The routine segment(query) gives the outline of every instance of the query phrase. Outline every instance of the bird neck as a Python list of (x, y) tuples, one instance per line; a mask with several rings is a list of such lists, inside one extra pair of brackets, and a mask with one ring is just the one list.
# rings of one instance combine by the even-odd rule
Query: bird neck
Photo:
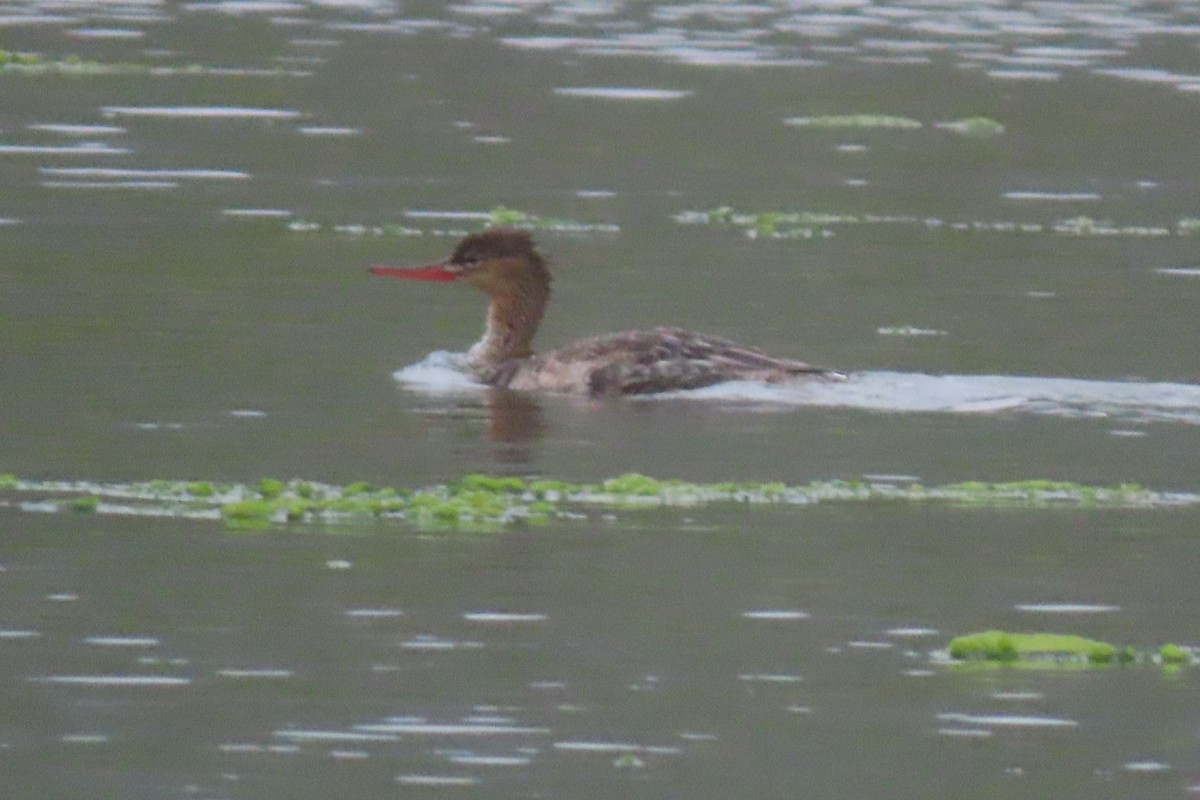
[(490, 371), (500, 364), (509, 360), (526, 358), (533, 354), (532, 343), (549, 297), (549, 287), (525, 287), (525, 291), (499, 292), (492, 294), (483, 336), (467, 353), (468, 364), (478, 371)]

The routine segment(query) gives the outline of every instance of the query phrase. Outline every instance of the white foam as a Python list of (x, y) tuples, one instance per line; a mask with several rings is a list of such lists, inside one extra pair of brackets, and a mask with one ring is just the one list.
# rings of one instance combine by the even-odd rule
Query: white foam
[(161, 190), (178, 188), (179, 183), (174, 181), (129, 180), (131, 181), (44, 181), (40, 184), (44, 188), (81, 189), (89, 190), (98, 189), (124, 189), (147, 190)]
[(121, 134), (126, 132), (125, 128), (104, 125), (43, 123), (30, 125), (30, 129), (71, 136), (92, 136)]
[(745, 682), (754, 682), (776, 684), (787, 684), (798, 683), (803, 680), (802, 676), (794, 674), (768, 673), (744, 673), (737, 676), (739, 680)]
[(791, 620), (806, 619), (810, 616), (807, 612), (788, 609), (762, 609), (743, 612), (742, 616), (745, 618), (763, 620)]
[(1036, 604), (1018, 604), (1013, 607), (1019, 611), (1037, 613), (1078, 614), (1101, 613), (1111, 613), (1121, 611), (1120, 606), (1115, 605), (1072, 603), (1040, 603)]
[(42, 174), (64, 177), (100, 179), (169, 179), (238, 180), (250, 178), (249, 173), (233, 170), (192, 168), (180, 169), (147, 169), (92, 167), (40, 167)]
[(247, 679), (285, 679), (293, 677), (293, 671), (289, 669), (222, 669), (217, 671), (217, 675), (224, 678)]
[(305, 136), (324, 137), (341, 137), (361, 135), (362, 130), (358, 128), (338, 126), (302, 126), (298, 128), (298, 132)]
[(1161, 382), (1097, 381), (1079, 379), (978, 375), (934, 375), (878, 371), (852, 374), (843, 382), (805, 380), (775, 384), (746, 381), (729, 382), (696, 390), (668, 393), (668, 397), (788, 406), (812, 406), (868, 409), (877, 411), (975, 413), (1021, 412), (1071, 417), (1112, 417), (1143, 421), (1177, 421), (1200, 425), (1200, 385)]
[(522, 613), (508, 612), (481, 611), (463, 613), (463, 618), (469, 621), (483, 623), (513, 623), (546, 621), (547, 615), (543, 613)]
[(959, 713), (941, 713), (936, 716), (940, 721), (953, 722), (984, 727), (1060, 728), (1073, 728), (1078, 726), (1078, 722), (1074, 720), (1036, 715), (979, 715)]
[(442, 775), (400, 775), (396, 777), (396, 781), (403, 785), (434, 787), (470, 786), (478, 784), (478, 779), (472, 776)]
[(1091, 201), (1098, 201), (1102, 199), (1102, 194), (1091, 192), (1049, 192), (1027, 191), (1009, 191), (1004, 193), (1005, 199), (1016, 200), (1072, 202)]
[(139, 39), (145, 37), (145, 31), (134, 29), (104, 28), (76, 28), (66, 31), (66, 35), (72, 38), (89, 39), (108, 39), (113, 40), (117, 39), (126, 40)]
[(692, 91), (653, 88), (645, 87), (557, 87), (553, 90), (556, 95), (564, 96), (622, 100), (667, 100), (684, 98), (692, 94)]
[(293, 211), (286, 209), (258, 208), (232, 208), (222, 210), (222, 215), (230, 217), (253, 218), (287, 218), (294, 215)]
[(396, 608), (359, 608), (355, 609), (350, 609), (344, 612), (346, 616), (356, 618), (376, 619), (383, 618), (393, 618), (403, 616), (404, 612), (400, 609)]
[(50, 675), (31, 678), (37, 682), (68, 685), (80, 685), (98, 687), (168, 687), (190, 685), (191, 678), (150, 675)]
[(475, 766), (526, 766), (532, 761), (529, 756), (488, 756), (467, 754), (465, 755), (453, 755), (449, 757), (450, 763)]
[(92, 636), (85, 639), (86, 643), (96, 646), (109, 647), (156, 647), (159, 643), (159, 639), (152, 637), (112, 635), (113, 636)]
[[(751, 404), (758, 408), (820, 407), (851, 408), (888, 412), (933, 412), (981, 414), (1015, 412), (1068, 417), (1111, 418), (1134, 421), (1173, 421), (1200, 425), (1200, 385), (1164, 382), (1106, 381), (1067, 378), (990, 375), (937, 375), (883, 371), (852, 372), (844, 381), (799, 380), (774, 383), (755, 381), (731, 381), (699, 389), (671, 392), (645, 398)], [(411, 390), (434, 395), (484, 391), (485, 387), (477, 382), (464, 365), (464, 354), (437, 350), (419, 362), (397, 370), (392, 377)]]
[(384, 742), (396, 741), (397, 737), (385, 734), (350, 731), (301, 730), (286, 729), (275, 731), (275, 736), (297, 741), (332, 742), (367, 742), (371, 741)]
[(0, 629), (0, 639), (24, 639), (41, 638), (41, 631), (32, 630), (12, 629)]
[(116, 155), (127, 154), (133, 151), (127, 148), (115, 147), (99, 143), (87, 143), (73, 146), (0, 144), (0, 154), (37, 155)]
[(491, 724), (474, 724), (397, 722), (393, 723), (356, 725), (354, 730), (372, 734), (397, 734), (431, 736), (486, 736), (509, 735), (539, 735), (551, 733), (549, 728)]
[(255, 107), (211, 106), (107, 106), (101, 110), (107, 116), (118, 116), (180, 118), (246, 118), (269, 119), (293, 119), (301, 116), (301, 112), (289, 109), (260, 108)]
[(483, 391), (486, 387), (477, 382), (467, 370), (463, 362), (464, 354), (445, 351), (435, 351), (418, 363), (404, 367), (392, 374), (394, 379), (398, 382), (413, 390), (429, 394), (454, 394)]

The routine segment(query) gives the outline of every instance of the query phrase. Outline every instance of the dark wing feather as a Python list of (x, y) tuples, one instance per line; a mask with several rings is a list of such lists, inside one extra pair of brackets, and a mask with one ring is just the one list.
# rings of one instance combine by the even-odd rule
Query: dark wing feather
[(588, 375), (588, 391), (595, 395), (637, 394), (703, 387), (726, 381), (739, 379), (777, 381), (793, 375), (837, 375), (828, 370), (793, 360), (772, 357), (759, 350), (742, 346), (723, 338), (707, 336), (676, 328), (657, 328), (650, 331), (634, 331), (583, 340), (544, 356), (564, 363), (581, 361), (595, 365)]

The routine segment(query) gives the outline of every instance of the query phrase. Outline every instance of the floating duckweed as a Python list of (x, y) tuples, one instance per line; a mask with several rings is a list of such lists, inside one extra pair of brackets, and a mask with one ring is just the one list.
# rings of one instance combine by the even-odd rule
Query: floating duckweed
[(622, 495), (651, 496), (660, 494), (664, 486), (664, 482), (636, 473), (628, 473), (617, 477), (608, 479), (601, 484), (603, 491), (613, 494)]
[(74, 499), (71, 503), (71, 507), (75, 511), (83, 513), (94, 513), (99, 506), (100, 498), (94, 494), (89, 494)]
[(108, 62), (86, 59), (73, 54), (58, 58), (45, 58), (33, 53), (0, 50), (0, 73), (11, 73), (28, 76), (59, 75), (74, 77), (125, 75), (141, 75), (159, 77), (182, 75), (192, 76), (209, 75), (225, 77), (239, 76), (246, 77), (307, 77), (311, 72), (280, 67), (254, 68), (225, 67), (200, 64), (190, 64), (175, 66), (120, 62)]
[(1155, 238), (1177, 236), (1191, 236), (1200, 232), (1200, 219), (1187, 218), (1165, 225), (1132, 225), (1080, 216), (1059, 220), (1053, 223), (979, 220), (957, 221), (928, 216), (870, 213), (852, 214), (832, 212), (798, 211), (778, 211), (746, 212), (724, 205), (706, 210), (684, 209), (672, 215), (676, 223), (684, 225), (711, 225), (738, 228), (751, 239), (816, 239), (834, 236), (833, 228), (846, 225), (898, 225), (934, 231), (961, 233), (1050, 234), (1077, 237)]
[(1019, 654), (1014, 640), (1011, 635), (998, 630), (981, 633), (957, 637), (950, 642), (948, 652), (952, 658), (963, 660), (974, 658), (982, 658), (999, 661), (1015, 661)]
[(906, 117), (876, 114), (852, 114), (850, 115), (825, 115), (787, 118), (785, 122), (790, 125), (804, 127), (829, 128), (881, 129), (915, 130), (924, 127), (920, 121)]
[(491, 209), (488, 224), (491, 226), (515, 226), (523, 224), (527, 224), (536, 219), (527, 213), (500, 205)]
[(39, 64), (41, 60), (39, 56), (32, 53), (9, 51), (0, 49), (0, 68), (11, 66), (31, 66)]
[(461, 516), (459, 507), (451, 503), (442, 503), (433, 508), (432, 515), (433, 519), (440, 523), (449, 524), (454, 524), (460, 522)]
[[(501, 206), (497, 206), (489, 211), (481, 213), (463, 212), (463, 218), (480, 220), (484, 229), (499, 226), (523, 228), (531, 230), (570, 233), (617, 233), (620, 229), (618, 225), (606, 223), (587, 222), (565, 218), (542, 217), (526, 212)], [(428, 230), (410, 227), (396, 223), (369, 224), (365, 223), (325, 223), (304, 219), (290, 219), (285, 223), (288, 230), (303, 233), (331, 232), (343, 235), (361, 237), (418, 237), (426, 235), (460, 237), (466, 234), (465, 230), (432, 229)]]
[(603, 223), (588, 223), (564, 218), (542, 217), (500, 205), (490, 210), (485, 227), (515, 227), (528, 229), (578, 233), (585, 232), (597, 232), (612, 233), (619, 232), (619, 225)]
[(1158, 654), (1160, 659), (1163, 664), (1181, 664), (1190, 663), (1192, 659), (1190, 652), (1185, 648), (1175, 644), (1168, 643), (1161, 647)]
[(578, 488), (573, 485), (562, 481), (552, 480), (537, 480), (529, 483), (528, 489), (537, 499), (547, 499), (552, 497), (557, 498), (565, 496)]
[(227, 503), (221, 506), (221, 513), (227, 521), (238, 523), (268, 522), (277, 509), (277, 505), (266, 500), (244, 500)]
[[(76, 55), (68, 55), (59, 59), (45, 59), (35, 54), (30, 53), (8, 52), (0, 50), (0, 72), (11, 72), (31, 76), (51, 74), (79, 76), (126, 74), (150, 74), (156, 70), (146, 65), (127, 63), (113, 63), (82, 59)], [(174, 70), (170, 68), (158, 68)]]
[(308, 515), (317, 508), (316, 504), (302, 499), (295, 499), (287, 502), (283, 504), (285, 518), (287, 522), (301, 522), (307, 519)]
[[(1054, 232), (1069, 235), (1095, 237), (1162, 237), (1171, 235), (1172, 231), (1168, 227), (1152, 226), (1120, 225), (1109, 220), (1097, 220), (1083, 215), (1059, 221), (1051, 227)], [(1180, 227), (1179, 231), (1182, 236), (1188, 232)]]
[(983, 660), (1005, 662), (1021, 660), (1056, 659), (1081, 659), (1093, 664), (1111, 664), (1118, 656), (1118, 648), (1111, 644), (1075, 635), (1044, 633), (1013, 633), (996, 630), (981, 633), (961, 636), (951, 640), (948, 650), (951, 657), (958, 660)]
[(832, 225), (860, 223), (866, 219), (853, 215), (805, 211), (772, 211), (753, 213), (739, 211), (729, 206), (721, 206), (706, 211), (688, 210), (673, 215), (676, 222), (687, 225), (722, 225), (740, 228), (751, 238), (800, 239), (820, 238), (831, 235), (827, 228)]
[[(1200, 493), (1158, 493), (1132, 483), (1103, 487), (1047, 479), (994, 483), (974, 481), (929, 487), (913, 482), (834, 480), (792, 486), (779, 482), (728, 482), (700, 484), (630, 473), (588, 485), (541, 479), (528, 482), (517, 476), (468, 475), (452, 484), (409, 491), (360, 482), (340, 486), (296, 480), (287, 483), (268, 478), (251, 485), (156, 480), (129, 484), (102, 484), (84, 481), (25, 481), (10, 473), (0, 475), (0, 490), (48, 495), (47, 502), (65, 509), (61, 496), (81, 497), (81, 503), (105, 514), (150, 514), (203, 519), (218, 516), (232, 522), (334, 522), (360, 517), (407, 520), (417, 526), (492, 528), (531, 521), (586, 517), (586, 510), (685, 507), (719, 503), (779, 504), (799, 506), (833, 502), (930, 502), (982, 508), (1144, 508), (1200, 504)], [(102, 506), (92, 505), (91, 497), (116, 497), (122, 502)]]
[(518, 477), (504, 476), (492, 476), (481, 474), (467, 474), (456, 484), (456, 488), (462, 490), (480, 490), (494, 492), (520, 493), (526, 491), (526, 484), (524, 480)]
[(534, 515), (538, 515), (544, 517), (548, 517), (556, 511), (556, 506), (552, 503), (541, 500), (537, 500), (529, 504), (529, 512)]
[(1172, 667), (1196, 663), (1192, 652), (1186, 648), (1171, 644), (1164, 645), (1156, 652), (1140, 651), (1131, 646), (1118, 647), (1112, 644), (1076, 635), (1045, 633), (1017, 633), (993, 630), (957, 637), (949, 643), (948, 655), (957, 661), (982, 663), (1019, 664), (1025, 667), (1042, 668), (1144, 664), (1157, 663)]

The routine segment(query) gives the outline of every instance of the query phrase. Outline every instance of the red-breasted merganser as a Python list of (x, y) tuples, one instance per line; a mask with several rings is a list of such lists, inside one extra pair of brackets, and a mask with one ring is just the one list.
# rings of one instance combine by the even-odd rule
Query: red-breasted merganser
[(582, 339), (550, 352), (534, 354), (531, 345), (549, 298), (551, 274), (526, 230), (496, 228), (465, 236), (447, 260), (419, 267), (372, 267), (373, 274), (423, 281), (463, 281), (485, 292), (491, 298), (483, 338), (469, 349), (465, 363), (482, 384), (524, 391), (537, 390), (602, 395), (643, 394), (697, 388), (732, 380), (757, 380), (775, 382), (794, 377), (842, 380), (843, 374), (793, 360), (773, 357), (721, 338), (706, 336), (677, 328), (660, 327), (647, 331), (630, 331)]

